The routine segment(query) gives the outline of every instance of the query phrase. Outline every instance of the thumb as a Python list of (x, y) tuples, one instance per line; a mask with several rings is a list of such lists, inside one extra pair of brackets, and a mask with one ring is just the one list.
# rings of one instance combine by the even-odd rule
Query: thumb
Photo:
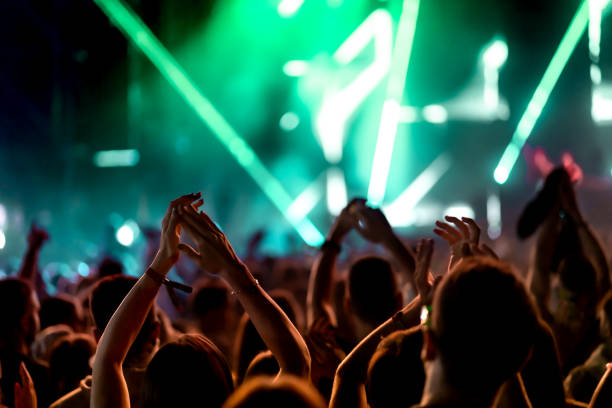
[(178, 245), (178, 249), (183, 253), (193, 260), (198, 260), (200, 255), (197, 251), (195, 251), (190, 245), (182, 243), (181, 243), (179, 244)]

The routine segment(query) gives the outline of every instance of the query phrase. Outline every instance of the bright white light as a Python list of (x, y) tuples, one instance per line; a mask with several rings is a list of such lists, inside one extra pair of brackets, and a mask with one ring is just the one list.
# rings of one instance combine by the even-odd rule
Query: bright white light
[(443, 106), (439, 105), (429, 105), (424, 107), (422, 113), (424, 118), (427, 122), (439, 124), (439, 123), (443, 123), (447, 121), (448, 115), (446, 110)]
[(300, 119), (298, 115), (293, 112), (288, 112), (284, 114), (283, 114), (279, 121), (279, 125), (282, 130), (287, 131), (291, 131), (295, 129), (300, 123)]
[(493, 42), (483, 53), (483, 61), (485, 65), (492, 68), (499, 69), (506, 62), (508, 55), (508, 48), (506, 42), (502, 40), (498, 39)]
[(331, 163), (337, 163), (342, 159), (345, 129), (347, 122), (358, 107), (383, 79), (390, 68), (392, 49), (392, 18), (388, 11), (381, 8), (371, 13), (361, 25), (342, 43), (333, 56), (339, 65), (347, 65), (360, 54), (373, 40), (374, 46), (374, 61), (362, 70), (353, 81), (340, 90), (332, 92), (325, 96), (315, 122), (315, 128), (326, 160)]
[(90, 272), (90, 268), (86, 263), (82, 262), (80, 262), (77, 267), (77, 271), (79, 275), (83, 277), (87, 277), (88, 276)]
[(450, 160), (446, 154), (441, 154), (404, 190), (397, 199), (390, 204), (384, 207), (383, 210), (392, 226), (409, 226), (413, 221), (412, 212), (415, 207), (420, 201), (433, 187), (450, 167)]
[(494, 178), (497, 183), (501, 184), (505, 183), (509, 175), (508, 171), (505, 167), (499, 166), (495, 169), (494, 176)]
[(7, 218), (7, 214), (6, 209), (4, 205), (0, 204), (0, 228), (4, 228), (6, 226)]
[(303, 60), (292, 60), (285, 63), (283, 67), (283, 71), (287, 76), (294, 77), (298, 77), (302, 76), (306, 74), (308, 70), (308, 63)]
[(299, 9), (303, 5), (304, 0), (282, 0), (278, 6), (277, 10), (280, 16), (286, 18), (293, 16)]
[(347, 204), (347, 192), (343, 173), (338, 167), (333, 167), (327, 170), (327, 203), (329, 212), (333, 215), (338, 215)]
[(123, 150), (115, 150), (99, 151), (94, 154), (93, 159), (94, 165), (98, 167), (129, 167), (137, 165), (140, 159), (139, 151), (134, 149), (127, 149)]
[(413, 123), (419, 121), (419, 112), (415, 107), (409, 106), (403, 105), (405, 106), (400, 106), (398, 120), (401, 123)]
[(460, 203), (455, 203), (446, 208), (444, 212), (445, 215), (452, 216), (459, 218), (464, 217), (473, 218), (475, 217), (475, 213), (472, 207), (468, 204), (459, 202)]
[(6, 238), (4, 233), (1, 229), (0, 231), (0, 250), (3, 249), (4, 249), (6, 242)]
[(499, 196), (496, 194), (489, 194), (487, 201), (487, 214), (488, 232), (489, 238), (494, 239), (498, 238), (501, 234), (501, 204)]
[(305, 218), (312, 209), (319, 201), (322, 195), (322, 187), (323, 189), (320, 176), (303, 191), (296, 198), (287, 209), (287, 216), (296, 221), (299, 221)]
[(594, 64), (591, 64), (590, 71), (590, 75), (592, 82), (596, 85), (600, 85), (602, 81), (602, 76), (601, 71), (598, 65)]
[(119, 243), (124, 246), (131, 246), (135, 240), (138, 236), (140, 232), (139, 228), (135, 221), (131, 220), (127, 220), (117, 231), (116, 234), (116, 238)]
[(396, 101), (391, 99), (384, 102), (375, 151), (367, 199), (372, 205), (377, 206), (383, 201), (385, 193), (388, 175), (398, 121), (399, 113), (399, 105)]
[[(592, 101), (591, 114), (592, 118), (596, 123), (607, 122), (612, 121), (612, 98), (608, 98), (604, 93), (606, 89), (601, 86), (597, 88), (599, 89), (594, 89), (592, 93)], [(610, 96), (612, 96), (612, 88), (609, 89)]]

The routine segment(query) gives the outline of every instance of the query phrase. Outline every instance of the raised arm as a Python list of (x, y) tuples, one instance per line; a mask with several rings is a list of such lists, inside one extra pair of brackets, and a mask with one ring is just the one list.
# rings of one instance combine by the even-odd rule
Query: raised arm
[(592, 264), (596, 272), (598, 300), (602, 298), (610, 288), (610, 274), (606, 255), (602, 245), (580, 211), (577, 202), (574, 190), (569, 177), (562, 179), (560, 189), (560, 198), (561, 208), (564, 213), (571, 218), (576, 227), (579, 241), (584, 255)]
[(335, 376), (329, 408), (344, 407), (367, 407), (364, 384), (366, 380), (368, 365), (381, 339), (396, 331), (408, 329), (419, 324), (419, 319), (422, 306), (430, 304), (433, 296), (434, 280), (429, 271), (433, 250), (433, 240), (421, 239), (417, 251), (417, 259), (415, 273), (415, 282), (419, 295), (408, 305), (369, 334), (349, 353), (339, 366)]
[(180, 206), (178, 212), (181, 223), (188, 234), (192, 237), (198, 248), (199, 253), (186, 244), (180, 244), (179, 249), (186, 254), (203, 269), (211, 273), (217, 274), (227, 282), (251, 319), (262, 339), (271, 351), (279, 363), (281, 374), (292, 374), (304, 378), (308, 378), (310, 373), (310, 355), (304, 340), (284, 312), (259, 285), (246, 266), (238, 257), (227, 238), (204, 212), (197, 212), (191, 207)]
[(380, 209), (367, 206), (365, 200), (360, 200), (351, 208), (351, 212), (355, 221), (355, 227), (363, 237), (374, 243), (378, 243), (385, 247), (399, 264), (407, 282), (410, 282), (414, 288), (415, 286), (414, 276), (415, 264), (414, 256), (410, 249), (406, 248), (394, 232), (387, 219)]
[(352, 200), (341, 212), (335, 221), (329, 232), (325, 243), (321, 246), (319, 255), (313, 264), (309, 280), (307, 299), (307, 327), (311, 327), (314, 323), (322, 317), (329, 321), (334, 327), (336, 324), (336, 317), (332, 305), (332, 291), (336, 261), (341, 250), (341, 245), (343, 240), (347, 233), (351, 230), (353, 222), (351, 218), (350, 209), (356, 201)]
[[(168, 208), (163, 220), (160, 247), (149, 269), (136, 283), (111, 318), (99, 342), (94, 362), (90, 405), (94, 408), (125, 408), (130, 407), (130, 402), (128, 388), (123, 374), (122, 365), (130, 347), (136, 338), (152, 306), (163, 279), (178, 259), (179, 255), (178, 247), (181, 229), (176, 212), (179, 205), (189, 205), (194, 201), (199, 199), (199, 194), (190, 194), (173, 201)], [(193, 205), (197, 208), (203, 202), (199, 200)]]
[(44, 228), (38, 227), (34, 221), (31, 225), (30, 231), (27, 238), (28, 245), (18, 272), (18, 277), (23, 280), (28, 281), (37, 291), (38, 296), (43, 298), (46, 294), (44, 284), (41, 285), (42, 278), (39, 273), (38, 264), (39, 254), (42, 247), (49, 238), (47, 231)]

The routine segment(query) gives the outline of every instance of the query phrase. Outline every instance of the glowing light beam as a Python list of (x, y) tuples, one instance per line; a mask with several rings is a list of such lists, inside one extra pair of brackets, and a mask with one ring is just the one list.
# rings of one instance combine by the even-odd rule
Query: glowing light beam
[(342, 43), (332, 57), (341, 65), (347, 65), (357, 57), (373, 39), (374, 45), (374, 61), (360, 72), (354, 80), (343, 88), (326, 96), (317, 115), (315, 126), (320, 143), (325, 157), (328, 162), (335, 164), (341, 161), (346, 123), (358, 107), (383, 79), (387, 73), (391, 62), (392, 26), (392, 20), (388, 10), (378, 9), (371, 13), (361, 25)]
[(390, 204), (382, 208), (392, 226), (409, 226), (414, 220), (412, 213), (415, 207), (421, 200), (434, 186), (450, 167), (451, 162), (447, 154), (443, 153), (434, 160), (400, 195), (397, 199)]
[(499, 184), (505, 183), (517, 160), (521, 150), (532, 131), (555, 85), (588, 24), (588, 0), (583, 0), (578, 9), (551, 60), (527, 107), (520, 120), (509, 144), (506, 148), (494, 172), (494, 179)]
[(162, 75), (196, 113), (205, 124), (238, 162), (297, 231), (307, 244), (315, 246), (320, 245), (324, 240), (323, 236), (307, 217), (298, 222), (288, 216), (287, 212), (292, 200), (280, 183), (263, 164), (252, 149), (238, 134), (214, 107), (210, 101), (205, 97), (192, 80), (174, 58), (130, 7), (121, 0), (93, 0), (107, 16), (145, 55), (159, 71)]
[(374, 205), (380, 204), (384, 198), (392, 155), (399, 119), (399, 112), (404, 92), (406, 76), (409, 63), (417, 19), (420, 0), (404, 0), (395, 41), (387, 86), (387, 96), (384, 104), (379, 127), (370, 180), (367, 199)]

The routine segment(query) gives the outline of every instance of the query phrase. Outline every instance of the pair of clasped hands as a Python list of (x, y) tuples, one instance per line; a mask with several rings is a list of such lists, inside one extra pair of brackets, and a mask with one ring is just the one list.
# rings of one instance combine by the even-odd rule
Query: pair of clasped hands
[[(202, 269), (225, 278), (227, 273), (244, 267), (228, 240), (207, 214), (198, 209), (204, 202), (201, 193), (192, 193), (179, 197), (171, 202), (162, 221), (162, 228), (160, 242), (160, 247), (151, 265), (152, 269), (161, 274), (167, 274), (177, 261), (181, 252), (188, 256)], [(180, 236), (183, 228), (195, 244), (197, 250), (185, 243), (180, 242)]]

